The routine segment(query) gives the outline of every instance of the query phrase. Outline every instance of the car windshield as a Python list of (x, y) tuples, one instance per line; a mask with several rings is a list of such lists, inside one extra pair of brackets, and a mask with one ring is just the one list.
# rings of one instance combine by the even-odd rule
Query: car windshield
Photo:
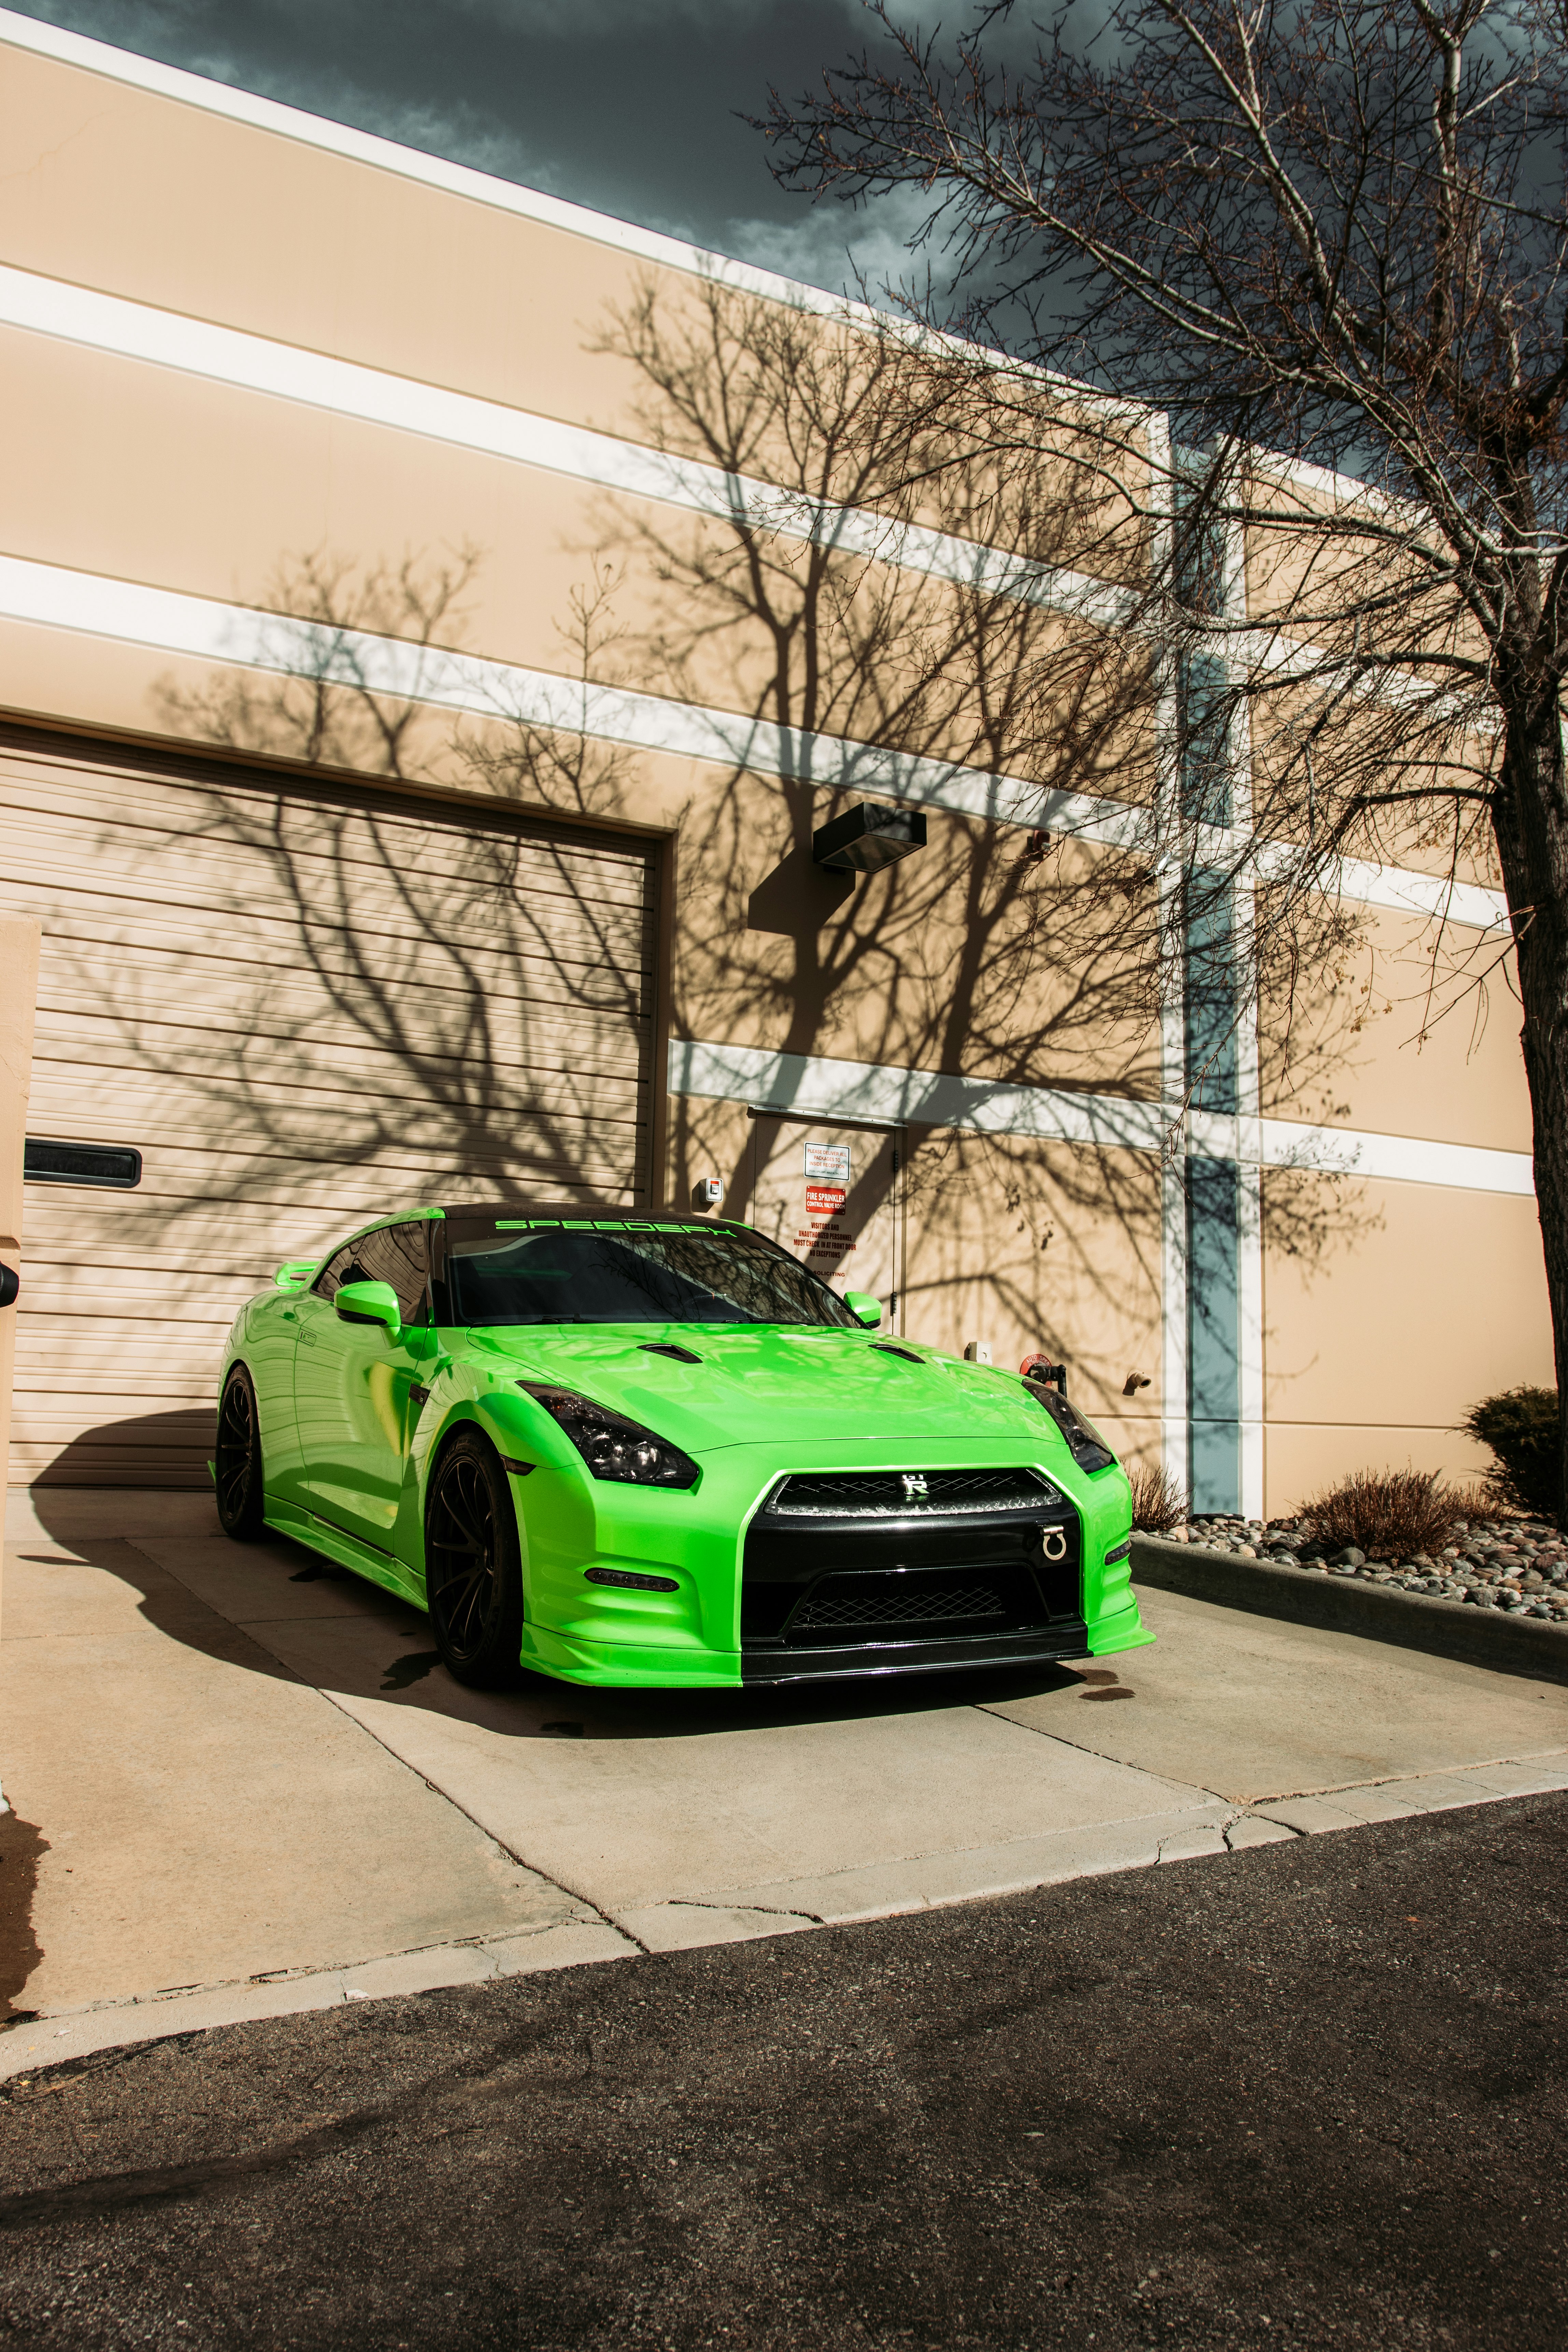
[(775, 1324), (860, 1328), (836, 1293), (808, 1269), (749, 1231), (720, 1228), (620, 1228), (601, 1225), (587, 1230), (550, 1226), (518, 1233), (504, 1240), (448, 1244), (447, 1268), (453, 1321), (463, 1326), (582, 1323)]

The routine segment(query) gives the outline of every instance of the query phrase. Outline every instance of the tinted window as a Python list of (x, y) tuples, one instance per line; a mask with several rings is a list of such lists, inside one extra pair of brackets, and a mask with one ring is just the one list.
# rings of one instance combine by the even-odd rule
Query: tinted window
[(447, 1269), (453, 1322), (464, 1325), (588, 1323), (770, 1323), (859, 1328), (840, 1299), (805, 1266), (753, 1234), (713, 1228), (620, 1229), (604, 1224), (589, 1231), (545, 1227), (482, 1242), (447, 1244)]
[(367, 1278), (358, 1262), (358, 1253), (363, 1244), (357, 1242), (342, 1247), (330, 1259), (312, 1285), (312, 1291), (330, 1301), (343, 1283)]
[(380, 1229), (361, 1238), (355, 1246), (361, 1276), (344, 1276), (343, 1280), (357, 1278), (384, 1281), (391, 1285), (398, 1298), (401, 1319), (407, 1326), (427, 1322), (427, 1226), (425, 1221), (416, 1221)]

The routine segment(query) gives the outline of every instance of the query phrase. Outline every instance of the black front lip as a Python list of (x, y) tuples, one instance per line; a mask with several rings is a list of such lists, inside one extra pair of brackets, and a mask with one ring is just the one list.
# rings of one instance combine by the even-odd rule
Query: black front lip
[(866, 1678), (988, 1667), (1059, 1663), (1089, 1655), (1086, 1626), (1081, 1620), (1010, 1634), (962, 1636), (883, 1643), (851, 1644), (839, 1648), (751, 1650), (742, 1653), (742, 1680), (746, 1685)]

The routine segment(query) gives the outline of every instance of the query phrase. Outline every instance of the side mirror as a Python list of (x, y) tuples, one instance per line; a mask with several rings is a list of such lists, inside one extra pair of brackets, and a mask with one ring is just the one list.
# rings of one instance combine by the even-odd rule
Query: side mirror
[(846, 1294), (845, 1304), (860, 1323), (869, 1328), (879, 1328), (882, 1320), (882, 1306), (873, 1295), (852, 1291)]
[(401, 1312), (396, 1294), (387, 1282), (365, 1280), (341, 1285), (332, 1301), (336, 1314), (345, 1322), (382, 1326), (395, 1340), (401, 1328)]
[(14, 1304), (19, 1294), (20, 1284), (18, 1272), (7, 1265), (0, 1264), (0, 1307), (9, 1307)]
[(315, 1270), (318, 1261), (291, 1261), (279, 1267), (273, 1277), (275, 1288), (285, 1293), (295, 1293), (302, 1288)]

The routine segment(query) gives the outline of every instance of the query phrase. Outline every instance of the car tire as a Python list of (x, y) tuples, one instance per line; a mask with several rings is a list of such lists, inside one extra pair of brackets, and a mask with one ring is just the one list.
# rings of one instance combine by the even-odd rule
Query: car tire
[(472, 1687), (501, 1687), (521, 1679), (520, 1656), (524, 1614), (519, 1532), (510, 1488), (495, 1451), (478, 1430), (462, 1430), (441, 1454), (429, 1483), (426, 1511), (426, 1599), (437, 1651), (454, 1678)]
[(247, 1369), (238, 1364), (232, 1369), (223, 1391), (218, 1412), (214, 1468), (217, 1515), (224, 1532), (237, 1541), (254, 1541), (264, 1533), (264, 1478), (259, 1420), (255, 1388)]

